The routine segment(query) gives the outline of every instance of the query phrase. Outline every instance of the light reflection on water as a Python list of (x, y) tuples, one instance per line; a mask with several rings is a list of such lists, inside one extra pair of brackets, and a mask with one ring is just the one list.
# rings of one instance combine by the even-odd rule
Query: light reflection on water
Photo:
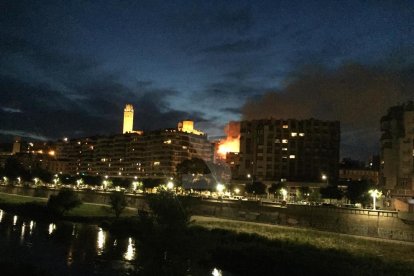
[(105, 245), (106, 233), (101, 229), (103, 228), (99, 228), (97, 236), (97, 255), (102, 255)]
[(25, 226), (26, 228), (25, 222), (23, 222), (21, 230), (20, 240), (21, 244), (24, 240), (25, 230)]
[(131, 260), (135, 259), (135, 245), (131, 237), (128, 240), (128, 244), (126, 252), (124, 254), (124, 259), (128, 261), (133, 261)]
[[(133, 238), (115, 238), (110, 233), (95, 225), (66, 223), (68, 222), (46, 223), (16, 216), (0, 210), (0, 261), (13, 262), (23, 259), (25, 263), (32, 264), (36, 267), (42, 268), (54, 275), (126, 275), (137, 269), (135, 260), (139, 260), (137, 252), (137, 241)], [(210, 275), (225, 275), (218, 269), (208, 271)]]
[(56, 225), (54, 223), (50, 223), (48, 229), (48, 233), (49, 235), (53, 234), (53, 233), (56, 229)]
[(29, 226), (29, 235), (32, 235), (34, 227), (35, 227), (35, 224), (33, 220), (31, 220)]
[(223, 275), (221, 270), (220, 270), (216, 268), (215, 267), (212, 271), (211, 275), (216, 276), (222, 276)]

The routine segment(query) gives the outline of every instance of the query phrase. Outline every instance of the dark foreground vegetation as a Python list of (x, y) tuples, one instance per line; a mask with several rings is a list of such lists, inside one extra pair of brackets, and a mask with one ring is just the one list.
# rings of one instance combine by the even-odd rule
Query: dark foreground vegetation
[[(122, 196), (118, 194), (113, 197), (114, 210), (106, 210), (97, 222), (104, 228), (110, 231), (112, 235), (134, 237), (137, 242), (138, 257), (135, 261), (135, 275), (211, 275), (212, 269), (216, 268), (224, 271), (226, 275), (414, 275), (414, 262), (410, 257), (409, 250), (414, 250), (414, 246), (388, 243), (382, 242), (376, 249), (375, 242), (340, 236), (336, 234), (325, 234), (315, 231), (309, 232), (286, 228), (278, 228), (278, 235), (269, 235), (269, 228), (254, 224), (243, 226), (243, 222), (227, 222), (223, 220), (216, 224), (195, 222), (191, 220), (191, 203), (184, 198), (178, 198), (171, 193), (163, 192), (158, 195), (148, 195), (148, 207), (140, 210), (132, 216), (119, 216), (123, 210)], [(84, 208), (86, 204), (58, 213), (47, 207), (46, 201), (36, 202), (7, 202), (3, 200), (0, 204), (0, 208), (6, 205), (28, 215), (45, 218), (50, 217), (66, 219), (77, 209)], [(10, 265), (11, 275), (23, 275), (25, 266)], [(37, 271), (31, 268), (27, 275), (40, 275), (29, 273)], [(338, 240), (335, 244), (331, 244), (332, 239)], [(404, 251), (397, 251), (404, 246)], [(372, 245), (368, 250), (363, 249)], [(378, 249), (379, 254), (374, 254)], [(349, 249), (355, 246), (355, 250)]]

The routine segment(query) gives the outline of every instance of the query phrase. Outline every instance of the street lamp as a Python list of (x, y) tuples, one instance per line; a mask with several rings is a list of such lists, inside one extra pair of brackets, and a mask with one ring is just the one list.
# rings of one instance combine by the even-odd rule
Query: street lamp
[(172, 190), (174, 187), (174, 183), (171, 181), (170, 180), (167, 184), (167, 188), (170, 190)]
[(22, 183), (21, 182), (21, 177), (19, 176), (18, 178), (17, 176), (18, 184)]
[(235, 188), (237, 189), (234, 189), (234, 192), (238, 195), (240, 193), (240, 189), (239, 188)]
[(222, 193), (225, 188), (225, 186), (223, 184), (219, 183), (218, 183), (216, 187), (217, 192), (220, 194)]
[(373, 199), (373, 210), (376, 210), (376, 200), (377, 198), (382, 196), (382, 192), (377, 190), (378, 189), (371, 189), (373, 190), (369, 190), (369, 193)]
[(37, 185), (39, 181), (39, 178), (34, 178), (33, 180), (35, 185)]

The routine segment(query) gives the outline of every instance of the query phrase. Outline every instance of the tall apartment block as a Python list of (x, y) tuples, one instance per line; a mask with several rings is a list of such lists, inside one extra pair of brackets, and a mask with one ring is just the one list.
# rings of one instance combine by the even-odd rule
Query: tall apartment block
[(407, 103), (389, 108), (387, 114), (381, 118), (381, 129), (382, 133), (381, 140), (381, 153), (380, 182), (381, 186), (389, 191), (392, 196), (401, 197), (410, 197), (414, 196), (414, 105), (412, 101)]
[(242, 121), (240, 128), (240, 145), (238, 177), (243, 179), (248, 176), (256, 179), (278, 181), (282, 180), (291, 181), (308, 181), (321, 182), (321, 175), (326, 175), (329, 181), (335, 181), (338, 177), (340, 132), (340, 123), (337, 121), (322, 121), (314, 119), (305, 120), (287, 119), (289, 120), (266, 119), (260, 120)]
[(116, 177), (123, 177), (130, 178), (135, 177), (156, 178), (169, 177), (173, 176), (177, 165), (187, 159), (196, 158), (200, 158), (206, 161), (212, 161), (213, 152), (212, 147), (205, 134), (193, 128), (194, 123), (191, 121), (180, 122), (177, 128), (154, 131), (144, 133), (135, 131), (125, 133), (111, 136), (90, 137), (86, 138), (68, 140), (64, 140), (57, 143), (56, 150), (56, 157), (62, 164), (66, 163), (65, 172), (72, 174), (105, 175)]

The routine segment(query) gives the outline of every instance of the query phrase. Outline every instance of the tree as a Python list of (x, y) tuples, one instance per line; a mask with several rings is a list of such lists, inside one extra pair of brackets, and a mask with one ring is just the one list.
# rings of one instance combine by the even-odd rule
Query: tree
[(67, 212), (81, 205), (82, 203), (77, 194), (77, 193), (71, 190), (67, 189), (63, 189), (56, 195), (51, 195), (47, 203), (47, 206), (51, 211), (60, 216), (62, 216)]
[(259, 195), (266, 194), (266, 185), (263, 183), (259, 181), (257, 181), (250, 183), (246, 184), (246, 192), (250, 194), (255, 194)]
[(282, 188), (286, 188), (286, 186), (284, 182), (275, 182), (277, 183), (272, 183), (268, 190), (269, 193), (274, 194), (278, 193)]
[(333, 185), (329, 185), (329, 186), (321, 188), (320, 191), (322, 198), (335, 199), (339, 200), (340, 199), (343, 197), (343, 193), (342, 192), (338, 187)]
[(183, 197), (179, 197), (175, 196), (172, 192), (166, 191), (161, 191), (160, 193), (153, 195), (148, 195), (147, 198), (148, 205), (152, 212), (153, 217), (155, 223), (163, 229), (174, 230), (181, 230), (186, 228), (190, 221), (191, 214), (190, 213), (190, 201)]
[(143, 184), (144, 190), (147, 189), (151, 189), (157, 187), (162, 184), (163, 180), (161, 179), (145, 178), (147, 179), (143, 179)]
[(205, 161), (199, 158), (192, 158), (194, 159), (190, 159), (184, 160), (184, 161), (177, 165), (176, 170), (178, 174), (207, 174), (211, 173), (211, 171)]
[(351, 202), (353, 204), (358, 203), (356, 202), (364, 203), (368, 200), (369, 202), (368, 192), (372, 186), (373, 185), (366, 180), (362, 180), (360, 181), (351, 181), (347, 182), (347, 190), (345, 194), (346, 196)]
[(115, 213), (116, 218), (120, 218), (119, 217), (126, 207), (127, 205), (126, 198), (124, 192), (119, 192), (115, 191), (110, 194), (110, 203), (111, 207)]
[(30, 173), (24, 167), (17, 159), (13, 157), (8, 157), (5, 163), (3, 173), (11, 180), (9, 181), (13, 181), (18, 178), (16, 177), (20, 177), (24, 180), (30, 180)]

